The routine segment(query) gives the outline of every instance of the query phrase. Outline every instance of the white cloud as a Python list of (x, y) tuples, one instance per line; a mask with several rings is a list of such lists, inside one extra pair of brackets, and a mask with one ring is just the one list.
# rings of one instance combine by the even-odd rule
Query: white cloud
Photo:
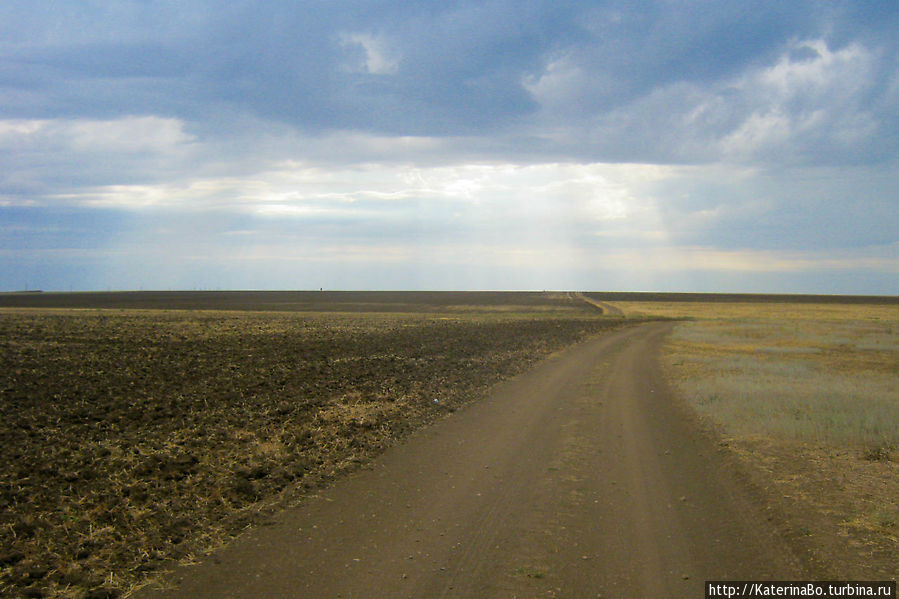
[(522, 84), (539, 104), (545, 108), (556, 109), (563, 108), (568, 105), (579, 95), (583, 88), (585, 75), (583, 69), (572, 61), (569, 57), (565, 56), (550, 60), (539, 75), (526, 75), (523, 79)]
[(852, 96), (866, 85), (871, 75), (872, 59), (871, 53), (860, 44), (854, 43), (833, 52), (823, 39), (794, 42), (779, 58), (776, 64), (753, 73), (747, 79), (746, 83), (750, 88), (760, 84), (763, 93), (770, 94), (772, 103), (781, 103), (796, 99), (814, 102), (833, 98), (833, 94), (843, 97)]
[(53, 195), (50, 200), (88, 206), (127, 209), (163, 208), (187, 212), (222, 210), (236, 213), (299, 216), (330, 213), (359, 214), (378, 209), (429, 219), (435, 214), (452, 213), (485, 222), (494, 216), (528, 222), (543, 214), (548, 223), (573, 222), (581, 226), (625, 219), (638, 219), (650, 209), (653, 185), (675, 175), (680, 169), (654, 165), (560, 164), (477, 164), (446, 166), (424, 166), (374, 163), (342, 167), (324, 167), (300, 161), (284, 161), (244, 177), (187, 177), (182, 180), (152, 184), (115, 184), (89, 187)]
[(113, 195), (129, 184), (139, 186), (173, 178), (177, 179), (195, 167), (194, 159), (202, 146), (195, 137), (186, 131), (186, 124), (179, 119), (144, 116), (108, 120), (64, 119), (2, 120), (0, 126), (0, 201), (7, 205), (42, 205), (48, 202), (83, 203), (80, 199), (100, 188)]
[(856, 41), (839, 47), (817, 38), (789, 42), (771, 62), (753, 65), (721, 79), (670, 78), (630, 95), (620, 93), (622, 84), (607, 80), (602, 62), (583, 66), (567, 55), (549, 58), (543, 71), (523, 79), (523, 84), (542, 107), (533, 119), (534, 135), (561, 153), (570, 152), (597, 161), (655, 162), (688, 164), (726, 162), (732, 164), (759, 165), (859, 163), (892, 151), (878, 139), (892, 126), (890, 112), (882, 107), (895, 103), (895, 90), (888, 85), (878, 87), (881, 51)]
[(774, 65), (752, 70), (733, 83), (731, 88), (737, 91), (748, 112), (739, 126), (720, 140), (719, 146), (723, 155), (732, 160), (760, 159), (765, 157), (778, 161), (785, 158), (800, 159), (804, 155), (813, 155), (823, 150), (837, 154), (842, 150), (852, 152), (852, 148), (873, 139), (877, 132), (877, 121), (866, 106), (865, 95), (872, 83), (874, 57), (871, 51), (856, 42), (834, 51), (822, 39), (793, 42)]
[(724, 156), (744, 158), (750, 154), (764, 150), (769, 150), (779, 145), (789, 142), (792, 136), (793, 122), (789, 116), (775, 109), (769, 109), (763, 113), (753, 113), (734, 131), (723, 137), (718, 144)]
[(10, 150), (26, 148), (33, 150), (53, 150), (61, 152), (86, 152), (94, 154), (109, 153), (167, 152), (180, 149), (195, 141), (195, 137), (185, 131), (185, 122), (179, 119), (150, 116), (133, 116), (110, 120), (72, 119), (0, 120), (0, 150)]
[(344, 48), (358, 53), (349, 65), (351, 70), (364, 72), (373, 75), (393, 75), (398, 72), (400, 61), (399, 55), (385, 37), (368, 33), (343, 33), (339, 37)]
[(0, 123), (0, 147), (12, 146), (19, 144), (32, 137), (46, 127), (50, 121), (42, 120), (2, 120)]
[(63, 137), (67, 137), (73, 150), (95, 152), (165, 152), (182, 148), (196, 139), (186, 132), (184, 122), (178, 119), (153, 116), (138, 116), (106, 121), (98, 121), (78, 120), (61, 123), (59, 130)]

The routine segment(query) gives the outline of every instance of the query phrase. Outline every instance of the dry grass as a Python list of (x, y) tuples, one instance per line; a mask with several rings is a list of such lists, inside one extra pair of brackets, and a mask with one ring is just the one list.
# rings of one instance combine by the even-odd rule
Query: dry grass
[(801, 543), (820, 560), (837, 564), (833, 575), (896, 578), (899, 546), (899, 305), (831, 304), (656, 302), (617, 302), (627, 315), (682, 317), (691, 319), (677, 325), (666, 346), (664, 363), (677, 392), (693, 409), (711, 421), (733, 450), (755, 469), (783, 505)]
[(899, 339), (892, 321), (862, 319), (842, 320), (771, 318), (756, 318), (750, 320), (699, 320), (678, 325), (668, 345), (669, 359), (678, 372), (678, 387), (698, 410), (720, 422), (734, 435), (763, 435), (789, 440), (832, 443), (841, 446), (899, 446), (899, 378), (895, 375), (899, 360)]

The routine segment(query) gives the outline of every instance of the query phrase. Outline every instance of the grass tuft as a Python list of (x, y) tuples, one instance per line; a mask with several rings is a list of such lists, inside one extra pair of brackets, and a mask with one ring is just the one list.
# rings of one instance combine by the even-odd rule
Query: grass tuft
[(515, 571), (516, 575), (536, 579), (542, 579), (547, 575), (543, 570), (530, 566), (518, 566)]
[(889, 461), (895, 446), (891, 445), (878, 445), (863, 449), (862, 456), (864, 460), (871, 461)]

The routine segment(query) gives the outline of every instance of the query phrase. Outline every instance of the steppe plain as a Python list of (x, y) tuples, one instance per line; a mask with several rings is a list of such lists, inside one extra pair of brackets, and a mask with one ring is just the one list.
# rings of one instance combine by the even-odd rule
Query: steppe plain
[[(176, 563), (195, 563), (242, 531), (256, 528), (354, 471), (425, 425), (439, 421), (566, 347), (591, 338), (614, 335), (652, 319), (689, 319), (664, 324), (662, 366), (674, 390), (669, 399), (699, 438), (725, 455), (740, 484), (806, 572), (843, 578), (896, 578), (897, 548), (897, 385), (899, 302), (886, 298), (586, 294), (552, 293), (345, 292), (148, 292), (92, 294), (0, 294), (0, 411), (6, 465), (0, 475), (0, 592), (11, 596), (97, 598), (125, 595)], [(535, 596), (564, 595), (564, 580), (536, 558), (505, 572)], [(555, 478), (564, 474), (564, 462), (545, 465)], [(623, 311), (624, 316), (609, 316), (603, 305)]]

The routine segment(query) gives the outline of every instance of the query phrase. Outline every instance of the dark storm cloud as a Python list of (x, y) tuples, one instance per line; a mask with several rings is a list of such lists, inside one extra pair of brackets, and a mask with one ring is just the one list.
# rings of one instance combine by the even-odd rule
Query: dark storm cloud
[[(22, 97), (6, 96), (6, 117), (76, 116), (102, 118), (147, 112), (198, 120), (224, 106), (308, 130), (358, 129), (396, 134), (452, 135), (514, 127), (539, 107), (522, 82), (536, 76), (556, 57), (564, 56), (605, 84), (588, 89), (576, 108), (593, 116), (617, 109), (672, 83), (705, 84), (737, 75), (742, 69), (772, 61), (790, 40), (832, 35), (847, 39), (834, 17), (860, 11), (836, 4), (699, 2), (683, 4), (552, 3), (507, 1), (416, 3), (410, 6), (384, 2), (341, 3), (321, 2), (259, 3), (100, 3), (54, 12), (6, 7), (7, 32), (20, 33), (4, 44), (3, 82)], [(359, 69), (361, 46), (347, 39), (357, 33), (379, 40), (396, 65), (388, 75)], [(890, 42), (877, 34), (888, 25), (881, 19), (855, 14), (852, 32), (885, 44)], [(40, 102), (27, 101), (34, 95), (43, 96)], [(563, 125), (567, 115), (555, 115)]]
[[(219, 115), (238, 114), (281, 123), (307, 133), (346, 130), (421, 136), (494, 135), (500, 152), (516, 152), (522, 138), (530, 139), (530, 149), (580, 159), (623, 161), (705, 161), (721, 154), (714, 144), (771, 101), (732, 86), (746, 71), (772, 65), (785, 53), (798, 62), (814, 50), (795, 46), (798, 40), (830, 39), (833, 52), (855, 43), (871, 53), (871, 81), (858, 91), (857, 102), (866, 104), (874, 128), (895, 140), (895, 43), (889, 33), (897, 27), (896, 8), (853, 3), (612, 3), (492, 1), (399, 3), (270, 2), (199, 3), (66, 3), (58, 12), (13, 2), (1, 9), (5, 22), (0, 95), (4, 118), (109, 118), (147, 114), (184, 119), (213, 138), (229, 135)], [(811, 133), (799, 141), (799, 153), (814, 163), (840, 151), (830, 139), (822, 144)], [(703, 119), (680, 122), (711, 98), (721, 106)], [(547, 131), (573, 128), (591, 139), (576, 136), (540, 142)], [(680, 137), (688, 126), (695, 148), (664, 141), (665, 129)], [(777, 108), (793, 115), (806, 108), (799, 99)]]

